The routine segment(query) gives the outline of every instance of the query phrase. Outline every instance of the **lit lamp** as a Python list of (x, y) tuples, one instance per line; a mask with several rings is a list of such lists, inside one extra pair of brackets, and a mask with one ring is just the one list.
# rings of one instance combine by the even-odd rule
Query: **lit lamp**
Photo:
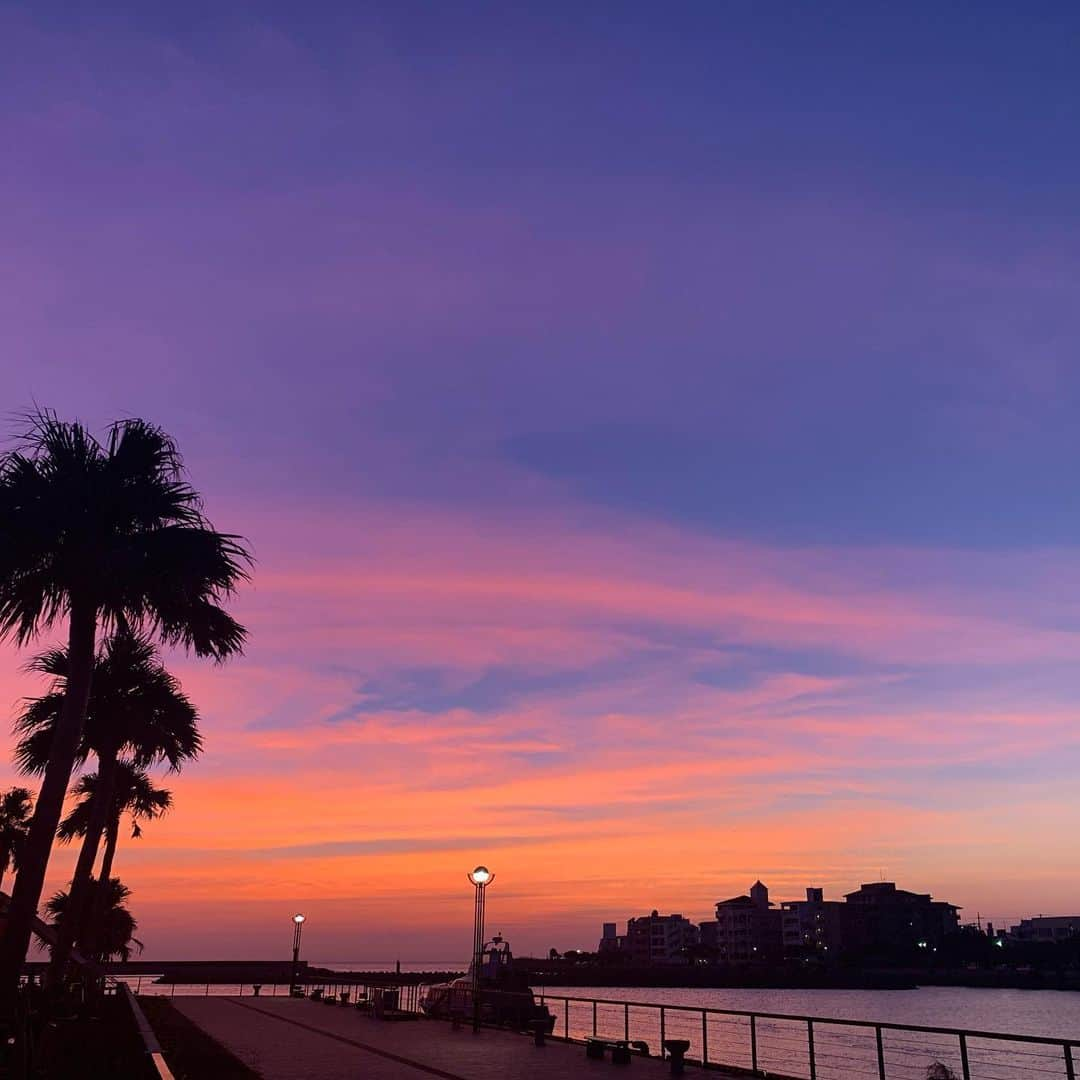
[(298, 980), (299, 957), (302, 931), (305, 918), (303, 914), (298, 913), (293, 916), (292, 920), (294, 925), (292, 969), (290, 991), (291, 994), (295, 992)]
[(485, 866), (479, 865), (467, 875), (475, 888), (473, 967), (472, 993), (473, 999), (473, 1033), (479, 1032), (480, 1007), (479, 983), (484, 941), (484, 923), (485, 889), (494, 880), (494, 874)]

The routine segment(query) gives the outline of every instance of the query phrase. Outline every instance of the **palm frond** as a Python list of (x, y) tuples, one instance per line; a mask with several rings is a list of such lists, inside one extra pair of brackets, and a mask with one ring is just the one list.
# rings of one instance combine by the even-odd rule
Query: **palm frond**
[[(109, 818), (118, 819), (125, 813), (131, 813), (134, 822), (156, 819), (164, 815), (172, 807), (172, 794), (169, 790), (156, 787), (150, 776), (131, 761), (121, 760), (117, 764)], [(71, 789), (70, 795), (78, 800), (58, 827), (57, 836), (63, 842), (68, 842), (76, 836), (84, 836), (89, 826), (95, 801), (98, 797), (100, 782), (98, 773), (90, 772), (82, 775)]]
[(220, 660), (241, 650), (245, 631), (219, 606), (249, 574), (252, 557), (242, 538), (217, 532), (204, 516), (198, 492), (187, 482), (177, 444), (161, 429), (139, 418), (113, 423), (103, 445), (78, 422), (61, 422), (53, 412), (39, 410), (26, 418), (26, 428), (16, 448), (0, 458), (0, 635), (24, 643), (67, 613), (75, 596), (96, 609), (106, 630), (129, 628), (160, 634), (163, 640)]
[[(110, 878), (105, 885), (105, 899), (102, 950), (106, 957), (125, 960), (130, 957), (133, 945), (141, 953), (143, 945), (134, 935), (138, 924), (126, 906), (132, 892), (116, 878)], [(70, 904), (70, 894), (62, 889), (49, 898), (45, 906), (45, 912), (55, 926), (62, 922)], [(90, 920), (96, 907), (95, 900), (103, 886), (99, 880), (92, 880), (90, 887), (90, 900), (84, 904), (76, 930), (79, 940), (85, 935)]]
[[(126, 753), (138, 767), (146, 768), (163, 763), (176, 772), (202, 752), (198, 712), (184, 693), (178, 680), (161, 664), (152, 640), (126, 630), (104, 641), (97, 654), (78, 756), (81, 765), (91, 752), (99, 756)], [(39, 698), (26, 700), (15, 722), (15, 733), (22, 736), (15, 749), (15, 760), (20, 771), (38, 775), (47, 767), (54, 733), (62, 719), (67, 662), (65, 650), (57, 648), (34, 659), (34, 670), (55, 673), (53, 691)]]

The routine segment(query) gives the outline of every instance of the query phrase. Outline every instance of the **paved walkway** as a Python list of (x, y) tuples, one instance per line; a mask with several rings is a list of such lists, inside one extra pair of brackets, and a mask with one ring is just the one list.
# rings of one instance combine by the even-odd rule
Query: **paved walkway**
[[(531, 1037), (487, 1029), (475, 1036), (468, 1027), (454, 1031), (448, 1022), (427, 1020), (380, 1022), (351, 1008), (333, 1007), (307, 1000), (206, 997), (174, 997), (173, 1005), (267, 1080), (426, 1080), (431, 1076), (452, 1080), (609, 1080), (611, 1063), (585, 1059), (583, 1047), (549, 1041), (542, 1049), (534, 1046)], [(628, 1074), (621, 1068), (616, 1072), (630, 1080), (656, 1080), (670, 1074), (668, 1062), (635, 1057)], [(719, 1079), (731, 1073), (709, 1072)]]

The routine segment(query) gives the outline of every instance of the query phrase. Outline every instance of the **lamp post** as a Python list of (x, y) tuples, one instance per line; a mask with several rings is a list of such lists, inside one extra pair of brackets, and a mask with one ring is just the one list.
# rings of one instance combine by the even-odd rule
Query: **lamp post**
[(292, 918), (294, 926), (292, 967), (290, 995), (294, 994), (297, 986), (298, 976), (300, 946), (303, 926), (306, 917), (302, 914), (297, 913)]
[(485, 866), (479, 865), (467, 875), (475, 888), (473, 971), (472, 987), (473, 1007), (473, 1033), (479, 1032), (480, 1008), (479, 983), (484, 941), (484, 922), (485, 890), (494, 878), (494, 874)]

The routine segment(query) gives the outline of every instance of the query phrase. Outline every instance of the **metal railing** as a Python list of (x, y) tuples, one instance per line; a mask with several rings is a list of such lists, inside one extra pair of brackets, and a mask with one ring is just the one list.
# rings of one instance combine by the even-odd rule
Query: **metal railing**
[[(1080, 1040), (869, 1021), (559, 995), (540, 991), (537, 997), (555, 1015), (553, 1038), (580, 1043), (590, 1038), (647, 1042), (652, 1054), (665, 1057), (664, 1041), (678, 1038), (690, 1043), (686, 1063), (711, 1068), (727, 1068), (774, 1080), (926, 1080), (928, 1069), (938, 1063), (959, 1080), (1078, 1080)], [(396, 990), (399, 1011), (418, 1013), (425, 985), (388, 982), (305, 982), (298, 987), (309, 998), (314, 990), (339, 1001), (346, 992), (349, 1005), (374, 999), (376, 991)], [(174, 996), (253, 996), (253, 984), (161, 984), (139, 978), (133, 990)], [(289, 996), (289, 984), (258, 984), (261, 997)], [(485, 999), (497, 994), (485, 990)]]
[(700, 1065), (740, 1069), (752, 1076), (784, 1077), (798, 1080), (925, 1080), (929, 1069), (938, 1063), (961, 1080), (1076, 1080), (1076, 1061), (1080, 1056), (1080, 1040), (1053, 1038), (903, 1024), (542, 994), (542, 998), (556, 1016), (555, 1032), (571, 1042), (593, 1037), (646, 1041), (662, 1057), (664, 1040), (681, 1039), (691, 1043), (686, 1057)]
[(146, 1067), (144, 1071), (155, 1080), (174, 1080), (174, 1076), (166, 1062), (156, 1035), (138, 1003), (134, 994), (125, 982), (114, 983), (117, 993), (125, 999), (135, 1024), (145, 1057)]
[[(376, 991), (394, 991), (397, 996), (397, 1010), (420, 1014), (420, 999), (425, 984), (387, 982), (311, 981), (298, 982), (295, 987), (304, 997), (320, 999), (324, 1001), (350, 1005), (374, 1001)], [(142, 976), (132, 977), (118, 976), (117, 982), (128, 986), (135, 995), (150, 995), (170, 997), (214, 996), (229, 997), (289, 997), (293, 987), (291, 983), (162, 983), (151, 977)], [(342, 994), (348, 995), (343, 1002)]]

